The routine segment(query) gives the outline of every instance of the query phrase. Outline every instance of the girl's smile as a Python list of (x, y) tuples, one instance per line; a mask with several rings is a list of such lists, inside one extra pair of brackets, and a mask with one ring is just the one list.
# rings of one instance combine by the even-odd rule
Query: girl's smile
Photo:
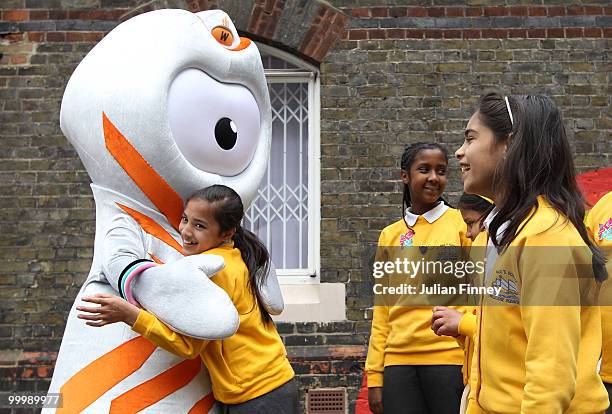
[(194, 198), (188, 202), (179, 225), (179, 230), (183, 244), (183, 253), (186, 255), (198, 254), (215, 247), (219, 246), (234, 233), (228, 232), (221, 234), (219, 225), (215, 219), (214, 213), (213, 204), (202, 199)]
[(477, 111), (470, 119), (465, 131), (465, 139), (463, 145), (457, 150), (455, 154), (459, 161), (464, 190), (467, 193), (484, 195), (492, 198), (494, 193), (494, 180), (496, 171), (499, 165), (503, 160), (506, 148), (506, 142), (498, 143), (492, 130), (483, 123)]

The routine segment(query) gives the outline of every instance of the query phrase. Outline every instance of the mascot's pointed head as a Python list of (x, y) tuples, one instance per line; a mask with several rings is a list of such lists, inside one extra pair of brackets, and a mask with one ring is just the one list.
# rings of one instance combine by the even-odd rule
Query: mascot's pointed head
[(76, 69), (69, 81), (62, 102), (60, 121), (63, 132), (75, 147), (94, 183), (118, 192), (148, 205), (156, 193), (173, 192), (183, 199), (197, 189), (214, 184), (225, 184), (237, 190), (247, 207), (252, 201), (267, 167), (271, 135), (270, 103), (260, 55), (254, 43), (239, 36), (229, 17), (219, 9), (195, 14), (181, 10), (159, 10), (137, 16), (119, 25), (91, 50)]

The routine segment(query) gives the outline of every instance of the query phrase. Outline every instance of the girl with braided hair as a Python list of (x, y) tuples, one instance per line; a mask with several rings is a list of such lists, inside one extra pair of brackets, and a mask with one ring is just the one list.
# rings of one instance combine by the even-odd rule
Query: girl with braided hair
[[(375, 303), (366, 366), (369, 406), (374, 413), (431, 414), (454, 414), (458, 413), (463, 387), (461, 368), (463, 361), (463, 353), (455, 339), (450, 337), (439, 337), (430, 329), (432, 306), (380, 305)], [(391, 260), (389, 250), (414, 247), (415, 254), (425, 254), (428, 248), (442, 246), (469, 246), (470, 242), (466, 235), (466, 226), (459, 212), (448, 205), (442, 197), (447, 183), (448, 157), (446, 150), (440, 144), (419, 142), (408, 146), (402, 155), (400, 175), (403, 183), (402, 218), (382, 230), (378, 242), (377, 261)]]

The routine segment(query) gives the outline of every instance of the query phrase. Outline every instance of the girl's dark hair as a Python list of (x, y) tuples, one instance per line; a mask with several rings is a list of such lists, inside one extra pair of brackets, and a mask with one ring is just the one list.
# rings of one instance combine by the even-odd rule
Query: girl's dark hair
[[(448, 152), (444, 147), (437, 143), (431, 143), (417, 142), (407, 146), (404, 151), (401, 158), (401, 169), (409, 173), (411, 167), (414, 162), (416, 157), (421, 151), (428, 150), (438, 150), (442, 152), (448, 164)], [(411, 206), (411, 199), (409, 186), (407, 184), (403, 184), (402, 209), (402, 216), (404, 216), (406, 208)], [(441, 201), (450, 206), (450, 205), (444, 198), (440, 197), (438, 201)]]
[(493, 207), (493, 204), (482, 197), (478, 195), (474, 194), (463, 193), (460, 198), (458, 204), (458, 208), (461, 209), (472, 210), (483, 215), (491, 211)]
[(264, 323), (271, 321), (271, 316), (263, 305), (263, 300), (261, 290), (267, 279), (270, 267), (270, 256), (264, 244), (258, 239), (256, 235), (241, 226), (241, 221), (244, 215), (244, 210), (241, 198), (233, 189), (223, 185), (213, 185), (195, 192), (186, 200), (186, 204), (193, 199), (205, 200), (213, 205), (215, 219), (219, 225), (222, 233), (235, 227), (236, 231), (233, 237), (235, 247), (239, 250), (248, 270), (249, 276), (248, 285), (258, 305)]
[(593, 253), (593, 262), (596, 279), (601, 280), (606, 278), (604, 254), (591, 241), (583, 221), (585, 212), (585, 201), (577, 185), (574, 164), (569, 143), (560, 110), (548, 96), (540, 95), (507, 96), (515, 124), (512, 124), (504, 96), (497, 91), (489, 91), (480, 98), (478, 109), (480, 120), (493, 131), (497, 141), (509, 140), (504, 160), (495, 172), (494, 185), (500, 192), (501, 201), (497, 207), (499, 212), (490, 224), (489, 233), (495, 236), (502, 224), (509, 221), (509, 225), (500, 240), (492, 236), (494, 245), (501, 250), (506, 249), (522, 229), (521, 225), (527, 219), (533, 208), (538, 209), (537, 196), (542, 195), (568, 220), (575, 226), (584, 242), (588, 245)]

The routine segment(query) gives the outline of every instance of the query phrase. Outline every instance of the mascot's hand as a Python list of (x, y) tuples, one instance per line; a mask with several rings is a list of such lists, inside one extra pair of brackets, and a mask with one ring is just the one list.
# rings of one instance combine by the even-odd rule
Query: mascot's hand
[(151, 312), (177, 332), (200, 339), (222, 339), (233, 335), (239, 327), (239, 317), (237, 311), (231, 300), (224, 290), (208, 279), (224, 267), (224, 259), (219, 256), (204, 254), (200, 254), (186, 257), (171, 263), (150, 268), (135, 278), (132, 288), (135, 299), (147, 310)]
[(279, 315), (284, 310), (284, 303), (274, 264), (271, 263), (267, 279), (261, 290), (263, 304), (267, 311), (272, 315)]

